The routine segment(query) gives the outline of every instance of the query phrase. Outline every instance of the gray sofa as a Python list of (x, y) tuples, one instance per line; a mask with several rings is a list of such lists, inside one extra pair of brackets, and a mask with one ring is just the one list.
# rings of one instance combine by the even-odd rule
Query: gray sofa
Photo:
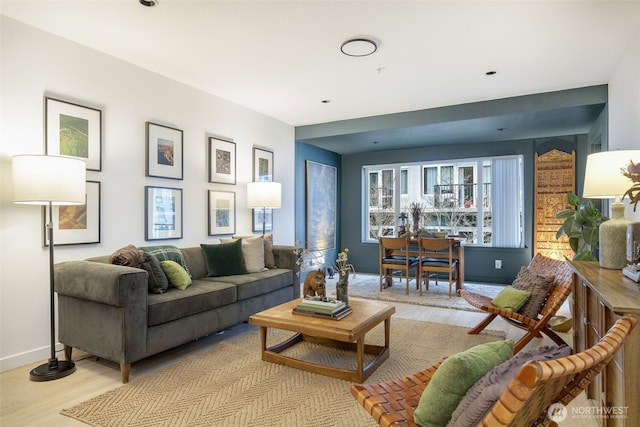
[(187, 289), (181, 290), (170, 287), (166, 293), (158, 294), (148, 292), (148, 278), (146, 270), (110, 264), (107, 256), (55, 264), (55, 285), (58, 296), (59, 340), (65, 347), (65, 355), (70, 361), (72, 349), (76, 348), (120, 364), (123, 384), (128, 382), (131, 363), (149, 356), (216, 332), (247, 320), (250, 315), (300, 296), (300, 282), (292, 246), (273, 245), (273, 253), (277, 267), (256, 273), (208, 278), (205, 257), (200, 247), (180, 249), (194, 281)]

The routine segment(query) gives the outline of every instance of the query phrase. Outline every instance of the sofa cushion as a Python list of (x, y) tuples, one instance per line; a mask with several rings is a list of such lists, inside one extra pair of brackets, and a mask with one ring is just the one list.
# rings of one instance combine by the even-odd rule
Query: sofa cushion
[[(259, 272), (265, 270), (264, 244), (262, 236), (256, 236), (254, 237), (243, 237), (240, 239), (242, 243), (241, 246), (246, 269), (248, 273)], [(221, 238), (220, 243), (230, 243), (234, 241), (234, 238)]]
[(256, 273), (251, 273), (240, 275), (235, 275), (216, 277), (215, 280), (235, 285), (237, 288), (237, 297), (238, 301), (245, 300), (257, 296), (269, 293), (273, 291), (291, 286), (292, 280), (292, 274), (291, 270), (277, 269), (272, 269)]
[(109, 263), (119, 265), (128, 266), (136, 268), (140, 268), (143, 261), (143, 257), (138, 248), (131, 244), (126, 246), (115, 251), (109, 258)]
[(199, 313), (207, 311), (236, 302), (236, 288), (233, 284), (220, 282), (213, 279), (202, 279), (198, 280), (194, 280), (190, 286), (183, 290), (179, 290), (175, 288), (171, 287), (163, 294), (149, 294), (148, 299), (148, 325), (151, 326), (157, 325)]
[(203, 249), (199, 246), (195, 247), (183, 248), (181, 250), (191, 273), (192, 279), (196, 280), (202, 278), (207, 277), (208, 272), (207, 271), (206, 262)]
[(555, 276), (542, 276), (523, 266), (512, 284), (514, 288), (531, 292), (531, 295), (527, 302), (517, 312), (531, 318), (536, 319), (541, 308), (555, 281)]
[(505, 340), (478, 345), (467, 350), (453, 355), (444, 360), (421, 395), (418, 405), (414, 413), (414, 420), (419, 425), (425, 427), (445, 426), (450, 419), (453, 412), (467, 391), (481, 378), (492, 369), (510, 358), (513, 353), (514, 344), (513, 340)]
[(183, 255), (180, 249), (175, 246), (171, 245), (161, 245), (159, 246), (138, 247), (141, 251), (155, 255), (160, 261), (169, 260), (175, 261), (183, 267), (191, 277), (190, 271)]
[(186, 289), (192, 282), (191, 278), (184, 268), (179, 264), (174, 261), (168, 260), (159, 262), (163, 271), (168, 279), (170, 284), (176, 288), (182, 290)]
[(206, 262), (208, 277), (214, 277), (232, 275), (247, 274), (242, 251), (242, 240), (237, 240), (231, 243), (211, 244), (201, 244)]
[(158, 258), (151, 254), (142, 252), (143, 260), (141, 268), (148, 272), (148, 284), (149, 292), (158, 294), (166, 292), (169, 285), (169, 281), (160, 264)]

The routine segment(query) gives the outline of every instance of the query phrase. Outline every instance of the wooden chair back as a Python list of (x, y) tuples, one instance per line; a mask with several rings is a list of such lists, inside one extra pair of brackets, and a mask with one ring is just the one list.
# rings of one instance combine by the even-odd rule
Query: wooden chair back
[[(556, 423), (549, 419), (548, 408), (555, 403), (568, 404), (585, 389), (613, 358), (636, 323), (636, 319), (630, 315), (617, 320), (607, 333), (597, 344), (582, 352), (555, 360), (527, 362), (510, 381), (498, 400), (478, 425), (488, 427), (509, 426), (528, 427), (542, 425), (552, 425), (557, 427)], [(383, 383), (363, 385), (352, 385), (351, 393), (380, 426), (417, 426), (413, 420), (413, 414), (422, 393), (437, 370), (441, 362), (413, 375)]]
[(409, 279), (410, 271), (416, 264), (416, 258), (409, 255), (409, 241), (407, 237), (379, 237), (379, 255), (380, 262), (379, 266), (380, 276), (380, 291), (392, 282), (392, 274), (394, 270), (398, 270), (403, 271), (406, 277), (406, 292), (408, 295), (409, 287)]
[(457, 278), (458, 270), (458, 261), (453, 258), (453, 245), (458, 243), (455, 239), (449, 238), (432, 238), (420, 237), (418, 240), (418, 250), (419, 256), (418, 265), (419, 273), (419, 285), (420, 295), (422, 295), (422, 281), (423, 273), (427, 291), (429, 288), (429, 281), (430, 273), (434, 273), (443, 272), (448, 273), (449, 285), (449, 299), (452, 295), (452, 286), (453, 282), (452, 278), (455, 273)]

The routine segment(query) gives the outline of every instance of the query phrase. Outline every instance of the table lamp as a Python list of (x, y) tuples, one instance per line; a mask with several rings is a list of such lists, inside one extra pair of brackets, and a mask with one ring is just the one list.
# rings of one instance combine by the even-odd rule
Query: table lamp
[(22, 204), (43, 205), (49, 207), (49, 220), (46, 226), (48, 235), (49, 251), (50, 312), (50, 357), (47, 363), (41, 365), (31, 370), (29, 378), (33, 381), (46, 381), (61, 378), (75, 372), (75, 364), (71, 361), (58, 361), (55, 352), (55, 342), (54, 259), (53, 218), (52, 207), (62, 205), (82, 205), (86, 203), (86, 165), (84, 161), (67, 157), (36, 155), (19, 155), (12, 158), (13, 203)]
[(629, 223), (624, 217), (625, 205), (619, 201), (632, 183), (619, 170), (627, 166), (633, 155), (638, 156), (639, 150), (618, 150), (601, 152), (590, 154), (587, 158), (583, 194), (584, 198), (616, 199), (611, 206), (612, 215), (611, 219), (601, 224), (599, 230), (599, 263), (602, 268), (613, 269), (622, 269), (626, 264), (626, 230)]
[(247, 183), (247, 200), (248, 208), (258, 208), (263, 209), (263, 235), (265, 234), (266, 218), (266, 209), (273, 208), (281, 208), (281, 184), (276, 182), (264, 181), (258, 181), (256, 182)]

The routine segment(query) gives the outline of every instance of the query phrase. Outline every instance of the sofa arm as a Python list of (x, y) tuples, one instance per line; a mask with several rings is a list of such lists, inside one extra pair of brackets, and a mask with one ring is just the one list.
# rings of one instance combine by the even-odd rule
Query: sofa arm
[(56, 264), (54, 268), (55, 289), (58, 294), (115, 306), (125, 307), (132, 304), (146, 307), (148, 291), (148, 275), (146, 271), (134, 268), (98, 262), (81, 260), (83, 261), (69, 261)]

